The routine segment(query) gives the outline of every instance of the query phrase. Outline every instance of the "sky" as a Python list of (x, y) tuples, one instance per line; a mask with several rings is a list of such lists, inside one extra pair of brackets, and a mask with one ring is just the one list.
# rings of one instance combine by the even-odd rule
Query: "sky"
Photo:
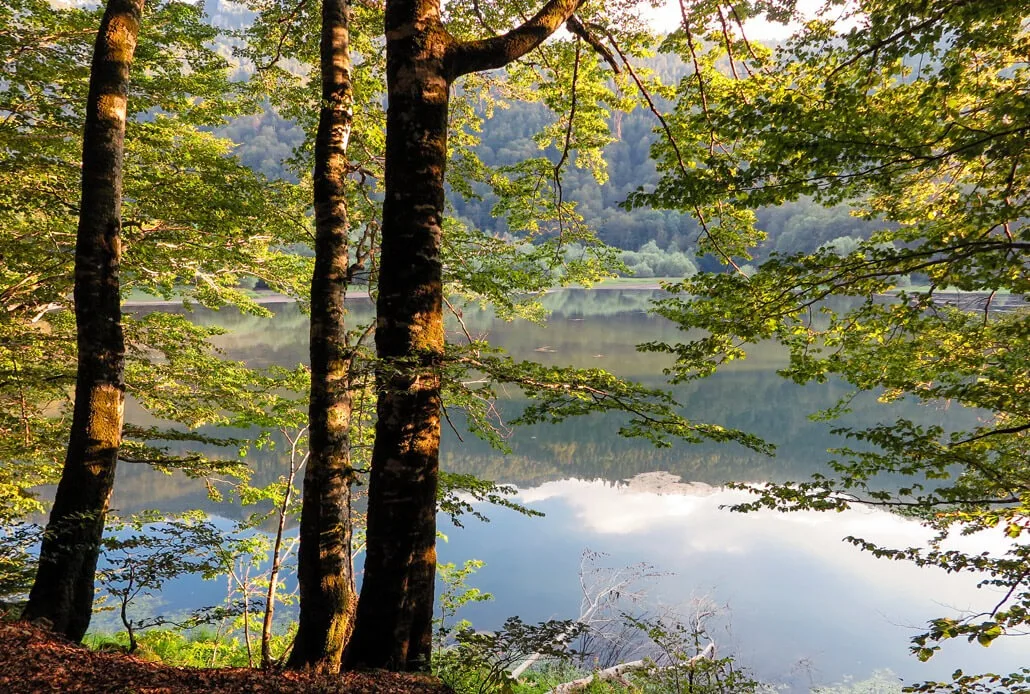
[[(745, 22), (745, 30), (749, 39), (764, 42), (776, 42), (787, 38), (800, 26), (796, 24), (788, 25), (768, 21), (763, 18), (757, 18)], [(667, 31), (671, 27), (677, 26), (681, 20), (681, 9), (679, 0), (665, 0), (665, 4), (660, 7), (645, 13), (657, 29)], [(823, 0), (797, 0), (796, 5), (797, 10), (805, 17), (814, 17), (823, 5)], [(682, 0), (688, 3), (692, 0)]]

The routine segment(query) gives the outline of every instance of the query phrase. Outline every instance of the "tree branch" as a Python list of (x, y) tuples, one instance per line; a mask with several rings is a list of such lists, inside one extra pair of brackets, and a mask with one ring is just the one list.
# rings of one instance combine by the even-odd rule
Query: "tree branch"
[(955, 442), (951, 444), (952, 447), (971, 443), (991, 436), (1013, 434), (1018, 434), (1030, 429), (1030, 424), (1026, 424), (1005, 428), (1000, 428), (986, 431)]
[(596, 51), (609, 65), (615, 74), (621, 74), (621, 69), (613, 54), (608, 49), (596, 36), (592, 34), (587, 26), (576, 16), (572, 14), (567, 21), (565, 26), (569, 31), (582, 39)]
[(293, 34), (293, 25), (297, 17), (309, 0), (301, 0), (292, 10), (287, 16), (278, 18), (277, 23), (282, 27), (276, 48), (273, 55), (266, 64), (255, 64), (255, 69), (260, 72), (268, 70), (277, 65), (282, 58), (283, 54), (283, 49), (286, 42)]
[(455, 43), (448, 48), (445, 60), (445, 74), (451, 82), (460, 75), (500, 68), (525, 55), (539, 46), (565, 23), (579, 7), (584, 0), (550, 0), (534, 16), (520, 26), (502, 35), (479, 40)]
[(827, 78), (827, 83), (831, 80), (841, 71), (853, 65), (870, 54), (876, 56), (880, 50), (889, 46), (904, 38), (912, 36), (941, 20), (949, 13), (969, 4), (971, 0), (950, 0), (942, 4), (938, 11), (928, 16), (920, 22), (900, 29), (886, 38), (873, 42), (863, 49), (858, 51), (853, 57), (843, 62), (834, 69)]

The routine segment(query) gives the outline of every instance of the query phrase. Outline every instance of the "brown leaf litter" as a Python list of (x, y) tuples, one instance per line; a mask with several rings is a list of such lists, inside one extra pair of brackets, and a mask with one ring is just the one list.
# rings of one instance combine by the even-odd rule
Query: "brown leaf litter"
[(159, 663), (148, 662), (129, 654), (94, 651), (24, 621), (0, 623), (0, 691), (6, 694), (179, 694), (198, 693), (253, 694), (449, 694), (452, 690), (430, 676), (375, 671), (344, 673), (336, 676), (275, 670), (270, 671), (248, 668), (229, 668), (207, 669), (173, 667)]

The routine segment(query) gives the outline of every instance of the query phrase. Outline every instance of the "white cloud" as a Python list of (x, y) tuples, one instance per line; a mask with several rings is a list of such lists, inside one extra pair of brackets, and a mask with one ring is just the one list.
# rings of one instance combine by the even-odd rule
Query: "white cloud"
[[(747, 514), (733, 513), (721, 507), (747, 499), (747, 493), (696, 484), (662, 484), (656, 487), (652, 480), (633, 480), (624, 485), (574, 480), (551, 482), (518, 492), (520, 502), (532, 505), (547, 501), (568, 506), (576, 520), (579, 532), (610, 537), (662, 552), (662, 565), (673, 570), (673, 564), (695, 564), (700, 554), (756, 557), (758, 562), (769, 553), (793, 557), (792, 561), (811, 570), (838, 572), (888, 594), (894, 600), (909, 596), (925, 600), (930, 584), (936, 601), (963, 607), (984, 597), (984, 591), (970, 590), (974, 582), (971, 576), (945, 577), (941, 571), (922, 569), (909, 562), (894, 562), (878, 559), (841, 540), (849, 534), (889, 547), (925, 546), (933, 533), (917, 522), (880, 509), (859, 508), (843, 512), (791, 512), (760, 511)], [(983, 533), (957, 539), (951, 546), (966, 550), (1002, 552), (1006, 542), (1001, 533)], [(709, 557), (706, 561), (718, 564), (718, 560)]]

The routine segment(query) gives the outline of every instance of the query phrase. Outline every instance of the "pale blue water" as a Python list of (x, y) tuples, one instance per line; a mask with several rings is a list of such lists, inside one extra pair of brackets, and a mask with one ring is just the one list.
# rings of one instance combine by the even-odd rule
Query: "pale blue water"
[[(975, 586), (975, 578), (874, 559), (841, 540), (851, 534), (898, 547), (924, 543), (928, 535), (918, 524), (879, 510), (862, 510), (841, 514), (734, 514), (719, 507), (743, 498), (717, 486), (727, 480), (801, 479), (819, 468), (834, 440), (827, 425), (808, 421), (807, 414), (829, 405), (846, 390), (839, 384), (801, 388), (780, 379), (774, 372), (782, 357), (772, 348), (761, 348), (753, 360), (714, 379), (677, 390), (690, 415), (755, 431), (780, 445), (778, 458), (770, 459), (732, 445), (675, 446), (664, 450), (614, 436), (614, 421), (597, 417), (514, 432), (511, 442), (514, 455), (504, 457), (479, 442), (445, 432), (442, 466), (518, 486), (518, 501), (547, 515), (531, 519), (503, 509), (484, 509), (492, 523), (468, 519), (460, 530), (442, 519), (441, 528), (450, 540), (439, 547), (440, 561), (484, 560), (487, 564), (469, 583), (495, 594), (495, 601), (468, 606), (461, 614), (482, 629), (496, 628), (507, 616), (518, 614), (526, 621), (577, 617), (581, 606), (580, 565), (584, 549), (606, 553), (603, 566), (623, 567), (645, 562), (665, 575), (640, 583), (641, 600), (627, 608), (642, 616), (674, 611), (688, 618), (699, 601), (719, 607), (709, 632), (723, 655), (733, 654), (761, 678), (801, 692), (811, 683), (831, 683), (889, 668), (906, 682), (948, 677), (954, 669), (1010, 671), (1030, 661), (1030, 647), (1020, 638), (999, 639), (988, 649), (963, 642), (946, 645), (944, 652), (924, 665), (906, 653), (910, 639), (929, 618), (988, 610), (1000, 598)], [(677, 336), (674, 327), (639, 312), (640, 294), (614, 292), (606, 296), (572, 295), (547, 326), (508, 325), (483, 317), (471, 319), (474, 327), (522, 357), (534, 357), (558, 364), (594, 365), (659, 384), (664, 357), (635, 354), (634, 343)], [(292, 364), (305, 358), (303, 317), (287, 305), (268, 325), (228, 316), (215, 319), (244, 330), (223, 340), (230, 352), (254, 362)], [(156, 506), (171, 512), (199, 506), (229, 518), (239, 510), (209, 505), (201, 485), (133, 468), (121, 476), (113, 505), (126, 511)], [(167, 611), (217, 602), (225, 595), (225, 583), (184, 580), (169, 586), (162, 597)], [(894, 417), (870, 399), (858, 402), (850, 422), (859, 426)], [(952, 408), (904, 414), (959, 427), (975, 415)], [(281, 473), (274, 457), (258, 456), (259, 479)], [(1000, 539), (966, 538), (967, 546), (1000, 549)], [(630, 310), (596, 316), (600, 302)]]

